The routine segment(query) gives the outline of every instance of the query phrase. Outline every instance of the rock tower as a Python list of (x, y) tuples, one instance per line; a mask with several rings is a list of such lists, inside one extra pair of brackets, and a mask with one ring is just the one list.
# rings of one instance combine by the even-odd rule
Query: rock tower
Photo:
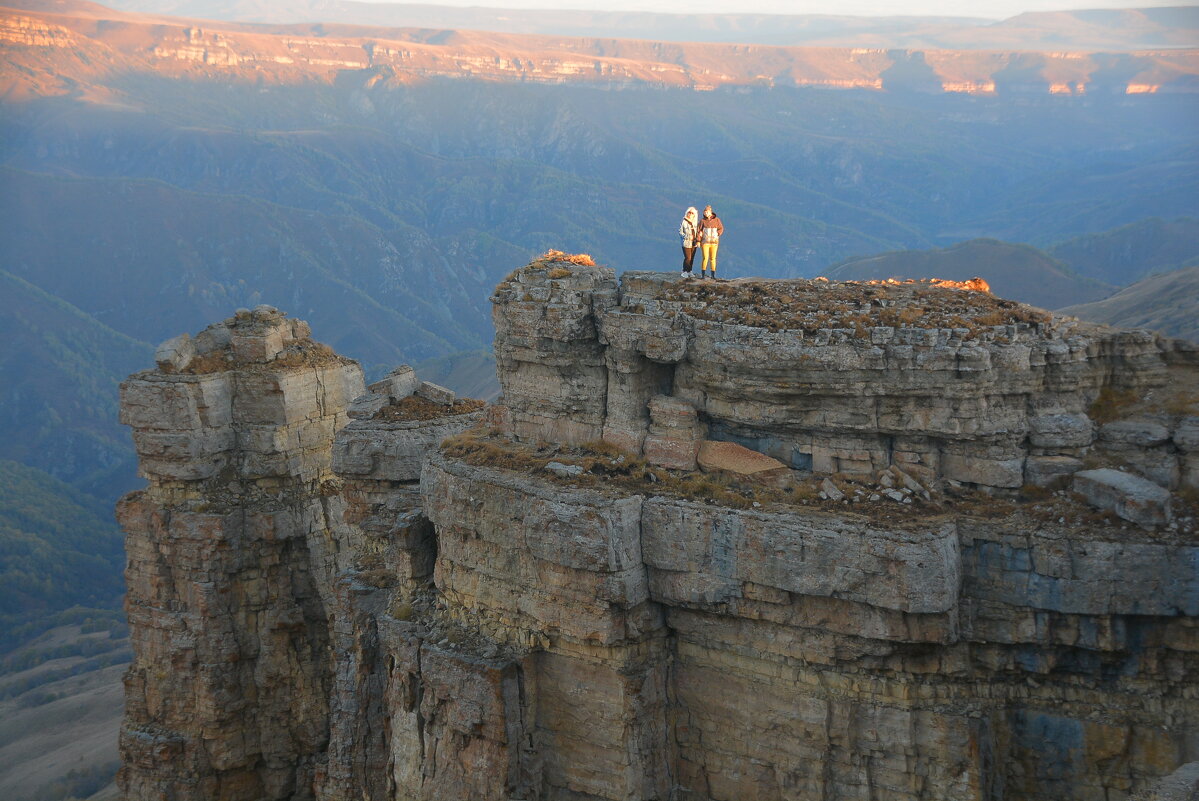
[(121, 396), (149, 487), (122, 500), (135, 661), (128, 675), (120, 784), (129, 799), (603, 801), (1126, 799), (1199, 756), (1199, 551), (1194, 494), (1199, 483), (1199, 360), (1191, 344), (1082, 324), (985, 295), (922, 284), (872, 285), (801, 281), (690, 282), (542, 260), (512, 273), (493, 296), (501, 401), (484, 409), (399, 368), (366, 389), (357, 365), (310, 341), (307, 327), (265, 306), (161, 347), (158, 368), (129, 378)]

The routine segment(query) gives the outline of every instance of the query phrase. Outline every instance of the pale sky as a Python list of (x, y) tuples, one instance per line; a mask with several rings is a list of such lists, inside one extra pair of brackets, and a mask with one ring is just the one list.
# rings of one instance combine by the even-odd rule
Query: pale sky
[(1073, 9), (1128, 8), (1176, 5), (1191, 5), (1174, 2), (1130, 2), (1126, 0), (995, 0), (976, 0), (968, 3), (945, 0), (838, 0), (834, 2), (815, 0), (686, 0), (682, 2), (655, 2), (651, 0), (417, 0), (430, 5), (619, 11), (645, 11), (667, 13), (747, 13), (859, 15), (863, 16), (918, 15), (977, 17), (1003, 19), (1027, 11), (1044, 11)]

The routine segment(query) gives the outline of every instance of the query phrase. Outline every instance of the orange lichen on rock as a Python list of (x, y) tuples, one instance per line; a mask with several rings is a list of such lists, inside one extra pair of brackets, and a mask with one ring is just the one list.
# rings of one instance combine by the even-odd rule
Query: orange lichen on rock
[(964, 290), (990, 293), (991, 289), (989, 283), (980, 277), (975, 277), (965, 281), (956, 281), (945, 279), (931, 279), (931, 283), (935, 286), (960, 289)]
[[(894, 278), (861, 280), (863, 281), (848, 280), (841, 282), (848, 284), (883, 285), (927, 284), (933, 286), (990, 293), (991, 289), (989, 283), (981, 277), (975, 277), (964, 281), (956, 281), (948, 279), (933, 278), (929, 279), (900, 279)], [(830, 280), (822, 276), (811, 280), (826, 282)]]
[(567, 254), (562, 251), (551, 249), (536, 259), (536, 261), (543, 262), (558, 263), (565, 262), (580, 266), (595, 266), (594, 260), (587, 254)]

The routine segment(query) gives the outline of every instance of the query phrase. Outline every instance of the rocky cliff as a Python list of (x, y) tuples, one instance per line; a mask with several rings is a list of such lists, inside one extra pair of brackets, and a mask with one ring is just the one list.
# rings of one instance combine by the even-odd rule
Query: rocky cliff
[(1144, 333), (1089, 326), (980, 293), (924, 284), (878, 285), (799, 281), (689, 282), (546, 260), (515, 271), (493, 296), (501, 403), (484, 409), (400, 369), (366, 389), (357, 367), (309, 340), (306, 326), (263, 307), (159, 348), (159, 368), (130, 377), (121, 398), (150, 487), (123, 500), (118, 514), (128, 534), (128, 606), (136, 656), (128, 677), (121, 784), (128, 799), (658, 799), (1125, 799), (1199, 756), (1199, 541), (1194, 500), (1199, 478), (1198, 368), (1194, 346)]

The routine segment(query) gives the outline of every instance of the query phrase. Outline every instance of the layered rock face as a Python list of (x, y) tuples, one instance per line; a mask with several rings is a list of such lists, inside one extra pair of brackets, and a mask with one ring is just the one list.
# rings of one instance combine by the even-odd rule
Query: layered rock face
[(969, 305), (947, 299), (955, 290), (915, 285), (846, 287), (805, 281), (683, 286), (659, 273), (625, 273), (619, 293), (612, 272), (592, 266), (552, 280), (546, 270), (526, 269), (496, 289), (496, 355), (513, 434), (519, 438), (579, 442), (601, 438), (639, 452), (654, 433), (653, 398), (664, 394), (690, 404), (707, 423), (714, 439), (738, 441), (802, 470), (869, 474), (895, 464), (919, 478), (946, 478), (981, 486), (1012, 488), (1059, 474), (1096, 444), (1114, 450), (1169, 488), (1199, 484), (1188, 417), (1163, 415), (1101, 427), (1086, 414), (1104, 388), (1145, 393), (1166, 386), (1168, 364), (1194, 360), (1193, 344), (1160, 340), (1149, 332), (1115, 331), (1018, 309), (1015, 304), (989, 304), (972, 315)]
[[(302, 341), (271, 356), (212, 358), (207, 335), (160, 350), (161, 368), (127, 381), (122, 401), (152, 486), (121, 504), (130, 547), (130, 616), (138, 655), (129, 676), (122, 781), (128, 798), (515, 799), (732, 801), (742, 799), (1127, 799), (1199, 755), (1199, 540), (1186, 494), (1195, 483), (1195, 412), (1170, 393), (1196, 376), (1189, 348), (1142, 333), (1085, 327), (1005, 302), (918, 285), (894, 288), (795, 282), (690, 284), (565, 263), (529, 265), (500, 285), (494, 299), (502, 403), (482, 411), (400, 369), (362, 394), (356, 369)], [(265, 309), (228, 322), (230, 349), (261, 327), (306, 335), (302, 326)], [(241, 389), (270, 375), (279, 419), (247, 418)], [(901, 482), (874, 503), (852, 488), (865, 481)], [(282, 390), (320, 371), (319, 399)], [(291, 435), (294, 425), (320, 430), (320, 441)]]
[(333, 568), (330, 500), (320, 486), (329, 479), (333, 433), (346, 424), (345, 406), (364, 389), (360, 367), (311, 342), (305, 325), (263, 307), (208, 329), (193, 341), (183, 336), (159, 349), (160, 369), (134, 375), (121, 386), (121, 420), (132, 427), (147, 489), (122, 499), (117, 517), (127, 532), (127, 609), (136, 656), (126, 679), (126, 721), (121, 734), (121, 790), (130, 798), (311, 798), (316, 759), (328, 745), (328, 606)]

